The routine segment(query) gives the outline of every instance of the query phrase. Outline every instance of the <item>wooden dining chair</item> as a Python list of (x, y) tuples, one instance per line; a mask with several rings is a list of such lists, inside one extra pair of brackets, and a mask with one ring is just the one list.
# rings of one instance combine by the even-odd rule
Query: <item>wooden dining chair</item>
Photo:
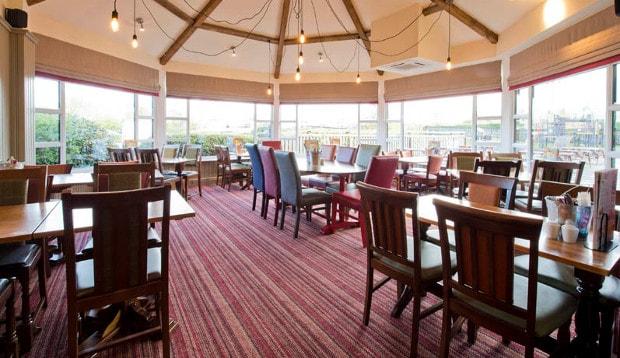
[(15, 278), (6, 279), (5, 277), (0, 280), (0, 307), (4, 308), (5, 315), (4, 322), (4, 335), (2, 338), (4, 349), (3, 348), (4, 357), (10, 358), (12, 357), (16, 358), (20, 357), (20, 350), (16, 327), (15, 304), (16, 282)]
[[(433, 202), (437, 212), (441, 243), (441, 253), (443, 265), (443, 316), (441, 342), (439, 356), (448, 358), (450, 341), (461, 321), (457, 319), (453, 329), (452, 317), (461, 317), (474, 324), (468, 328), (469, 342), (475, 344), (476, 326), (482, 326), (525, 346), (525, 357), (533, 357), (535, 347), (548, 351), (554, 345), (549, 335), (558, 328), (559, 351), (566, 349), (569, 343), (571, 318), (577, 307), (577, 298), (537, 281), (538, 242), (542, 224), (541, 218), (524, 214), (503, 214), (463, 205), (450, 199), (435, 198)], [(516, 237), (528, 241), (530, 254), (529, 273), (527, 277), (514, 274), (514, 242)], [(448, 221), (452, 222), (456, 238), (456, 275), (452, 269), (452, 253), (448, 239)]]
[[(296, 216), (294, 231), (294, 238), (298, 237), (300, 217), (301, 213), (305, 212), (308, 220), (311, 220), (311, 214), (322, 210), (326, 215), (322, 215), (327, 221), (328, 226), (330, 223), (331, 195), (313, 188), (308, 188), (302, 189), (301, 178), (297, 164), (295, 153), (291, 152), (278, 151), (274, 153), (280, 182), (280, 197), (281, 205), (280, 230), (283, 230), (286, 209), (289, 204), (294, 209)], [(315, 208), (318, 204), (323, 206)]]
[(184, 181), (184, 190), (185, 196), (187, 196), (188, 190), (188, 182), (193, 179), (197, 179), (197, 182), (199, 194), (202, 198), (202, 179), (201, 175), (202, 155), (202, 146), (194, 144), (186, 144), (184, 147), (184, 157), (189, 160), (185, 165), (186, 170), (183, 170), (181, 175)]
[[(40, 313), (42, 308), (47, 307), (46, 270), (47, 251), (46, 240), (38, 240), (34, 242), (20, 243), (0, 244), (0, 278), (17, 278), (21, 288), (21, 312), (20, 323), (18, 327), (19, 341), (23, 351), (28, 351), (32, 345), (35, 333), (34, 321)], [(12, 169), (0, 170), (0, 205), (16, 205), (30, 203), (41, 203), (46, 201), (47, 166), (27, 166), (23, 169)], [(30, 297), (30, 279), (36, 270), (37, 274), (39, 294), (39, 301), (34, 311), (31, 310)]]
[[(442, 276), (442, 264), (439, 246), (420, 240), (417, 211), (417, 193), (398, 191), (382, 188), (365, 183), (359, 183), (359, 190), (361, 197), (361, 215), (366, 223), (364, 228), (368, 243), (366, 252), (367, 260), (367, 272), (363, 322), (366, 327), (369, 323), (373, 292), (385, 285), (389, 280), (394, 279), (400, 284), (408, 287), (413, 297), (413, 314), (411, 340), (411, 357), (417, 356), (417, 350), (420, 321), (424, 318), (441, 309), (442, 303), (437, 303), (421, 312), (421, 299), (429, 292), (441, 297), (441, 289), (438, 283)], [(374, 274), (376, 270), (387, 277), (374, 284)], [(411, 212), (411, 232), (407, 227), (407, 213)]]
[[(168, 263), (170, 203), (170, 186), (166, 186), (129, 191), (102, 193), (63, 193), (62, 197), (64, 228), (64, 235), (67, 239), (65, 256), (68, 329), (68, 357), (74, 357), (93, 353), (130, 340), (161, 333), (163, 346), (163, 357), (170, 357), (169, 320), (169, 286)], [(91, 309), (128, 301), (143, 296), (155, 296), (157, 326), (116, 339), (105, 340), (91, 346), (80, 346), (85, 337), (80, 336), (80, 317)], [(92, 258), (77, 257), (75, 253), (75, 242), (73, 210), (92, 207), (93, 230), (93, 253)], [(148, 204), (162, 200), (163, 211), (160, 236), (162, 243), (160, 247), (148, 248)]]
[(518, 178), (519, 174), (522, 164), (521, 160), (481, 160), (478, 158), (476, 158), (474, 166), (474, 173), (479, 171), (485, 174), (489, 174), (502, 176), (509, 177)]
[(515, 203), (518, 210), (536, 213), (540, 213), (542, 209), (542, 197), (539, 189), (541, 180), (563, 183), (567, 183), (580, 184), (585, 164), (585, 162), (563, 162), (535, 160), (533, 166), (531, 177), (528, 189), (526, 193), (522, 191), (518, 191), (516, 196), (517, 198)]
[(443, 160), (443, 157), (439, 156), (429, 155), (425, 172), (409, 172), (402, 177), (402, 186), (404, 190), (409, 191), (409, 190), (421, 192), (432, 190), (437, 188), (438, 184), (438, 177), (440, 173)]
[(94, 164), (93, 170), (94, 186), (94, 191), (100, 192), (107, 191), (118, 191), (138, 189), (144, 187), (151, 187), (155, 186), (155, 163), (111, 163), (99, 162)]
[(277, 225), (279, 209), (280, 209), (280, 179), (275, 157), (275, 153), (273, 148), (261, 145), (258, 148), (261, 161), (263, 167), (264, 179), (263, 206), (264, 207), (263, 218), (267, 220), (269, 205), (269, 201), (273, 198), (275, 207), (274, 221), (273, 226)]
[(506, 161), (521, 160), (521, 162), (523, 158), (521, 153), (519, 152), (505, 152), (503, 153), (499, 152), (495, 152), (489, 151), (488, 154), (488, 159), (491, 160)]
[[(162, 147), (161, 156), (163, 160), (169, 159), (173, 159), (179, 157), (181, 150), (181, 146), (178, 144), (167, 144)], [(175, 164), (161, 164), (165, 172), (175, 172)]]
[(273, 148), (275, 150), (281, 150), (282, 146), (282, 141), (280, 140), (264, 140), (260, 143), (264, 146)]
[(328, 144), (324, 144), (320, 146), (320, 159), (327, 161), (332, 161), (335, 159), (337, 147), (336, 145)]
[(222, 174), (221, 185), (224, 189), (227, 183), (229, 192), (231, 188), (232, 182), (239, 181), (241, 186), (241, 182), (251, 180), (251, 167), (245, 164), (234, 162), (231, 161), (229, 148), (225, 146), (219, 146), (218, 148), (221, 161), (222, 170)]
[(134, 148), (112, 148), (108, 147), (107, 149), (108, 153), (109, 161), (114, 162), (124, 162), (135, 161), (136, 159), (134, 156)]
[(65, 190), (71, 187), (70, 185), (53, 185), (53, 179), (54, 175), (59, 174), (70, 174), (72, 170), (73, 166), (72, 164), (54, 164), (50, 165), (47, 165), (47, 173), (48, 175), (47, 180), (47, 184), (46, 199), (48, 202), (51, 198), (51, 195), (60, 193)]
[(176, 171), (164, 171), (162, 163), (162, 158), (160, 152), (158, 148), (136, 148), (136, 154), (139, 162), (144, 164), (153, 163), (156, 169), (160, 171), (161, 177), (159, 178), (155, 178), (155, 185), (174, 184), (176, 188), (178, 184), (179, 186), (182, 179), (183, 178), (179, 177)]

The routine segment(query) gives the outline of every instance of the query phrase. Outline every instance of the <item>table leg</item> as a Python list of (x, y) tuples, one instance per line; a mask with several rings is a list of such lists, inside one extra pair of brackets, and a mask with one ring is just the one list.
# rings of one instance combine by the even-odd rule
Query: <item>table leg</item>
[(577, 357), (598, 357), (598, 346), (597, 342), (600, 329), (599, 309), (598, 304), (600, 294), (598, 294), (605, 277), (575, 268), (575, 275), (578, 285), (577, 290), (580, 296), (579, 303), (575, 317), (575, 322), (577, 337), (570, 343)]
[[(336, 230), (341, 229), (355, 228), (359, 226), (359, 222), (349, 221), (345, 220), (347, 215), (346, 216), (346, 212), (350, 209), (344, 207), (339, 203), (338, 208), (338, 221), (334, 222), (321, 228), (321, 233), (325, 235), (333, 234)], [(346, 177), (344, 175), (340, 175), (339, 178), (340, 179), (339, 186), (340, 192), (345, 191), (346, 181), (345, 182)]]

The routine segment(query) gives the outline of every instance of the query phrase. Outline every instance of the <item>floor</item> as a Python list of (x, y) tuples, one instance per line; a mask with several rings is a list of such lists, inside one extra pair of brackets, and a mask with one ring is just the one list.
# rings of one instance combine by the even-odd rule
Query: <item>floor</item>
[[(365, 280), (365, 252), (361, 247), (358, 230), (341, 231), (329, 236), (321, 236), (318, 230), (323, 221), (315, 217), (313, 223), (301, 222), (299, 239), (293, 239), (293, 215), (287, 215), (284, 232), (272, 226), (273, 207), (266, 222), (251, 210), (251, 191), (240, 191), (234, 187), (230, 193), (219, 188), (207, 187), (203, 192), (203, 197), (194, 196), (190, 202), (197, 212), (197, 217), (172, 223), (170, 240), (171, 317), (180, 323), (171, 334), (173, 357), (238, 357), (261, 356), (272, 357), (293, 356), (316, 357), (408, 357), (410, 346), (411, 312), (409, 307), (400, 319), (390, 317), (389, 312), (395, 300), (395, 285), (390, 283), (374, 294), (370, 326), (363, 326), (362, 320)], [(64, 357), (66, 353), (66, 314), (64, 266), (54, 268), (48, 284), (50, 304), (38, 322), (42, 329), (31, 352), (30, 357)], [(523, 347), (514, 343), (507, 347), (501, 344), (501, 337), (482, 329), (474, 346), (468, 346), (464, 332), (452, 340), (451, 357), (522, 357)], [(438, 349), (441, 326), (441, 311), (423, 320), (418, 351), (422, 357), (434, 357)], [(131, 357), (161, 357), (161, 342), (145, 340), (106, 351), (98, 356)], [(429, 295), (422, 306), (430, 306), (436, 299)]]

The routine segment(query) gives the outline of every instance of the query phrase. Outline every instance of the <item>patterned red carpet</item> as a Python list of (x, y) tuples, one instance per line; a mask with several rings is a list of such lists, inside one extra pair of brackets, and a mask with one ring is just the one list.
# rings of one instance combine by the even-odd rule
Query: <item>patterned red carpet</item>
[[(287, 356), (304, 357), (401, 357), (408, 356), (410, 347), (411, 312), (409, 307), (400, 319), (391, 318), (389, 312), (395, 301), (395, 286), (392, 282), (374, 294), (370, 326), (363, 327), (362, 318), (365, 281), (365, 252), (361, 247), (358, 230), (341, 231), (331, 236), (321, 236), (318, 231), (323, 219), (313, 217), (313, 224), (302, 220), (299, 240), (292, 237), (292, 219), (289, 214), (283, 232), (272, 226), (273, 207), (268, 222), (261, 219), (258, 213), (250, 211), (251, 195), (249, 191), (240, 192), (235, 187), (230, 193), (210, 186), (201, 197), (194, 196), (190, 202), (197, 212), (196, 218), (173, 222), (171, 229), (171, 317), (180, 323), (171, 335), (173, 355), (179, 357), (239, 357), (256, 356), (279, 357)], [(66, 353), (66, 314), (64, 266), (54, 268), (48, 284), (50, 305), (38, 320), (43, 332), (36, 338), (31, 357), (64, 357)], [(452, 340), (451, 355), (458, 357), (522, 357), (523, 347), (514, 343), (507, 347), (503, 346), (499, 337), (482, 328), (475, 346), (468, 346), (464, 332)], [(419, 351), (422, 357), (434, 357), (438, 349), (441, 326), (441, 311), (422, 321)], [(141, 341), (104, 352), (100, 356), (161, 357), (161, 343), (157, 341)], [(431, 295), (424, 300), (423, 306), (429, 305), (436, 300)]]

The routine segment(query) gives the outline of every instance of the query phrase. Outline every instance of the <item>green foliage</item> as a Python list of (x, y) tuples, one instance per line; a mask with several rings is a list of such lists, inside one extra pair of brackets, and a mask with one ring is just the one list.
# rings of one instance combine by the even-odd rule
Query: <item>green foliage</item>
[[(200, 134), (192, 133), (190, 135), (190, 139), (189, 143), (198, 144), (202, 146), (203, 155), (215, 155), (215, 151), (214, 147), (217, 145), (227, 145), (232, 143), (232, 137), (230, 136), (218, 134)], [(170, 144), (182, 144), (186, 143), (186, 139), (184, 135), (178, 135), (174, 136), (168, 136), (167, 142)], [(245, 135), (243, 136), (235, 136), (243, 139), (244, 143), (253, 143), (253, 136), (249, 135)]]

